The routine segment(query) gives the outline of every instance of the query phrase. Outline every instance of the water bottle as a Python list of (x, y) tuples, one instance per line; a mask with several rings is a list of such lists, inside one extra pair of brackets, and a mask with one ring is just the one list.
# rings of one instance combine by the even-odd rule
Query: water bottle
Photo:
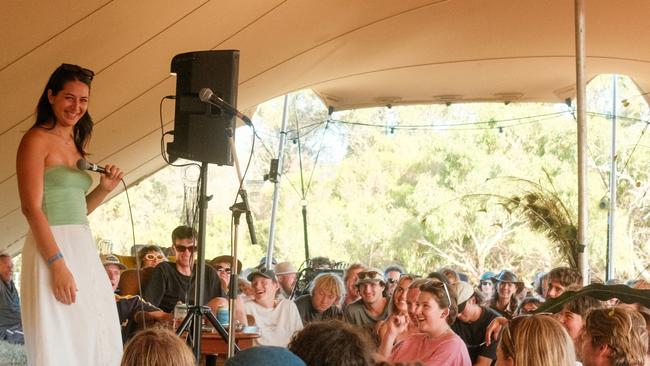
[(229, 324), (229, 310), (227, 307), (223, 306), (219, 306), (217, 312), (217, 319), (220, 324), (226, 326)]
[(174, 309), (174, 329), (176, 329), (182, 322), (187, 315), (188, 312), (187, 305), (179, 301), (176, 305)]

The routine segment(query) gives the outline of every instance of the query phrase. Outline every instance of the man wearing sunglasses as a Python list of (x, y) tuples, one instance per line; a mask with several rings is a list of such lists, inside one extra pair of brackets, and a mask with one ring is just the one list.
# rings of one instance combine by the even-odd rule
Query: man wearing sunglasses
[(387, 318), (389, 311), (388, 300), (383, 295), (386, 284), (382, 271), (375, 269), (369, 269), (359, 273), (358, 276), (357, 286), (361, 299), (347, 306), (344, 313), (344, 319), (348, 322), (362, 327), (368, 330), (368, 332), (376, 338), (374, 330), (376, 323)]
[(452, 285), (457, 295), (458, 309), (458, 314), (456, 320), (452, 325), (452, 329), (465, 343), (467, 347), (469, 355), (473, 365), (489, 366), (496, 358), (496, 354), (497, 342), (493, 342), (488, 346), (485, 341), (486, 335), (486, 330), (492, 320), (500, 315), (488, 307), (481, 306), (482, 300), (482, 292), (473, 289), (471, 285), (463, 281), (459, 281)]
[[(196, 233), (193, 228), (186, 226), (178, 226), (172, 233), (173, 248), (175, 252), (175, 262), (163, 262), (154, 268), (149, 281), (144, 291), (144, 298), (164, 311), (170, 313), (174, 310), (175, 305), (179, 302), (186, 304), (193, 304), (195, 280), (194, 275), (195, 271), (194, 254), (197, 248), (195, 241)], [(221, 284), (215, 269), (208, 265), (202, 264), (205, 268), (204, 305), (208, 305), (215, 310), (218, 304), (226, 304), (227, 302), (222, 291)]]

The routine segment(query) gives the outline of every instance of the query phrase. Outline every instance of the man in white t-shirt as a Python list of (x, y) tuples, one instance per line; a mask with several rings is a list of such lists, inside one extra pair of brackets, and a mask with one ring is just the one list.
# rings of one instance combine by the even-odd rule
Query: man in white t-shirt
[(286, 347), (288, 344), (293, 334), (303, 328), (301, 317), (295, 303), (283, 297), (278, 295), (280, 288), (274, 271), (263, 268), (261, 270), (257, 270), (248, 275), (247, 279), (251, 282), (254, 293), (254, 299), (244, 301), (244, 307), (246, 314), (254, 317), (256, 326), (260, 329), (260, 338), (255, 340), (256, 345), (264, 345)]

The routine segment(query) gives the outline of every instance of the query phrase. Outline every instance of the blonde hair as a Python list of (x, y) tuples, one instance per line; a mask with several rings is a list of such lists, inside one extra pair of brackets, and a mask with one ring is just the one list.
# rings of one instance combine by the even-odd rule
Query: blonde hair
[(613, 365), (643, 365), (648, 346), (648, 336), (645, 319), (637, 311), (621, 307), (612, 307), (614, 308), (594, 309), (588, 313), (585, 320), (585, 332), (591, 337), (591, 341), (594, 346), (603, 345), (607, 345), (611, 350), (609, 358)]
[(170, 365), (179, 366), (193, 366), (195, 363), (195, 359), (189, 347), (184, 343), (182, 339), (170, 330), (159, 327), (154, 327), (138, 332), (126, 345), (120, 366), (166, 366)]
[(505, 358), (512, 357), (514, 366), (544, 366), (548, 365), (561, 366), (575, 366), (576, 362), (574, 346), (570, 337), (564, 328), (558, 321), (547, 315), (517, 316), (503, 329), (499, 345)]
[(345, 295), (345, 286), (341, 278), (336, 274), (330, 272), (326, 272), (320, 274), (315, 277), (311, 284), (309, 293), (313, 295), (316, 290), (319, 289), (327, 293), (333, 294), (336, 298), (335, 304), (339, 305), (343, 299)]

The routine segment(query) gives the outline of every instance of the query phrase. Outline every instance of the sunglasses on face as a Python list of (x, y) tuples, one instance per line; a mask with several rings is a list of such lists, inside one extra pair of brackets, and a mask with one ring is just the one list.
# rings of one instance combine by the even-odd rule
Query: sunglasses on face
[(149, 253), (144, 256), (145, 261), (146, 260), (161, 260), (161, 262), (164, 258), (165, 257), (161, 254), (159, 254)]
[(399, 281), (398, 280), (391, 278), (390, 277), (387, 281), (387, 283), (391, 284), (395, 284)]
[(95, 75), (93, 71), (89, 69), (80, 67), (81, 66), (71, 64), (63, 63), (60, 67), (61, 70), (68, 72), (77, 73), (82, 75), (90, 81), (92, 81)]
[(224, 272), (228, 274), (232, 273), (230, 268), (225, 268), (221, 266), (216, 266), (216, 271), (219, 272)]
[(178, 253), (184, 253), (185, 251), (189, 251), (189, 253), (193, 253), (195, 251), (196, 247), (197, 246), (184, 246), (174, 245), (175, 248)]
[(482, 281), (481, 280), (480, 285), (484, 286), (482, 285), (488, 285), (492, 286), (493, 285), (491, 281)]
[(358, 274), (358, 278), (359, 280), (370, 279), (382, 279), (381, 276), (381, 274), (375, 271), (369, 271), (367, 272), (363, 271), (365, 272), (361, 272)]

